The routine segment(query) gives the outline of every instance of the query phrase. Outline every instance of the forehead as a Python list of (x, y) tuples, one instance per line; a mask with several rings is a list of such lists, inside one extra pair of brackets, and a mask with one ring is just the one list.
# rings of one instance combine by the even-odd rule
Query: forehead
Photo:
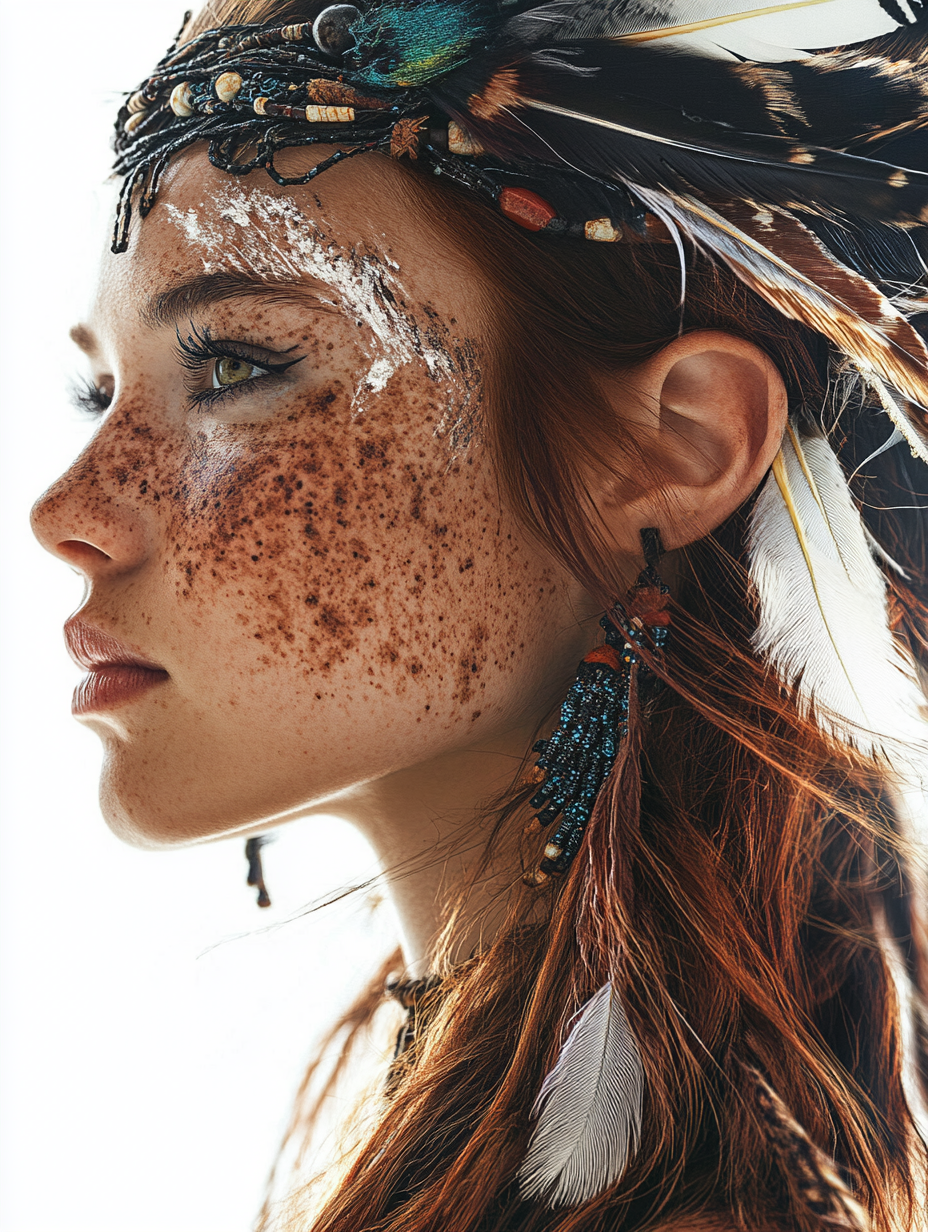
[[(142, 311), (162, 294), (203, 274), (238, 274), (272, 283), (293, 282), (338, 286), (333, 272), (341, 261), (342, 282), (361, 264), (371, 277), (379, 266), (384, 276), (399, 280), (412, 299), (448, 315), (469, 317), (479, 298), (479, 273), (453, 240), (438, 208), (431, 212), (428, 191), (386, 157), (372, 152), (336, 165), (305, 185), (281, 187), (260, 171), (238, 179), (212, 168), (204, 149), (196, 149), (178, 158), (165, 173), (155, 207), (145, 220), (134, 219), (129, 250), (124, 254), (104, 253), (92, 320), (102, 326), (125, 322), (133, 309)], [(328, 146), (288, 152), (278, 163), (286, 175), (298, 175), (333, 152)]]

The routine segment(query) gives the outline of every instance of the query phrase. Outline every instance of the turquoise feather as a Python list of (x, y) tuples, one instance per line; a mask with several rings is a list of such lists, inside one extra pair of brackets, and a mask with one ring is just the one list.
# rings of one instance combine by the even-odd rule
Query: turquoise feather
[(425, 0), (412, 5), (383, 5), (371, 10), (354, 23), (352, 28), (358, 50), (353, 56), (353, 78), (379, 89), (420, 87), (444, 75), (465, 61), (474, 42), (487, 36), (498, 20), (496, 7), (482, 2), (463, 3), (450, 0)]

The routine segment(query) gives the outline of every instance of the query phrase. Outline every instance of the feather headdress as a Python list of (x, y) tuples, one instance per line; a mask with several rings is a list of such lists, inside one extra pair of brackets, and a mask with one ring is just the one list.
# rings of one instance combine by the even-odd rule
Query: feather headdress
[(282, 148), (321, 142), (338, 143), (336, 158), (377, 147), (420, 160), (496, 202), (514, 221), (555, 238), (574, 235), (616, 240), (647, 234), (650, 215), (721, 261), (782, 312), (822, 333), (873, 385), (913, 452), (928, 460), (928, 350), (906, 315), (925, 306), (928, 244), (928, 6), (924, 0), (805, 0), (765, 5), (735, 0), (461, 0), (387, 0), (360, 6), (332, 5), (312, 23), (282, 27), (224, 27), (171, 49), (152, 77), (128, 99), (117, 124), (117, 170), (126, 177), (115, 247), (126, 244), (134, 193), (143, 214), (152, 207), (163, 167), (179, 149), (206, 139), (213, 164), (239, 174), (261, 167), (283, 183), (312, 177), (280, 177), (273, 160)]
[[(316, 20), (284, 26), (227, 26), (176, 44), (119, 112), (116, 171), (124, 177), (113, 251), (126, 249), (134, 210), (144, 216), (156, 202), (160, 176), (174, 154), (206, 141), (212, 165), (238, 176), (261, 169), (281, 184), (305, 183), (342, 159), (374, 149), (413, 160), (494, 204), (508, 218), (551, 242), (674, 242), (693, 246), (725, 266), (778, 311), (827, 339), (834, 367), (854, 376), (865, 398), (892, 421), (888, 446), (904, 440), (921, 463), (928, 463), (928, 352), (916, 319), (928, 311), (928, 0), (547, 0), (372, 0), (354, 5), (308, 5)], [(872, 754), (911, 740), (920, 720), (912, 671), (889, 626), (884, 568), (894, 568), (862, 522), (842, 468), (824, 435), (796, 418), (751, 516), (748, 549), (760, 613), (755, 643), (759, 655), (831, 735)], [(524, 1195), (558, 1204), (581, 1202), (617, 1183), (636, 1145), (646, 1092), (641, 1054), (612, 979), (582, 1007), (538, 1099), (535, 1132), (519, 1177)], [(279, 150), (318, 143), (335, 145), (335, 153), (302, 175), (287, 177), (274, 164)]]

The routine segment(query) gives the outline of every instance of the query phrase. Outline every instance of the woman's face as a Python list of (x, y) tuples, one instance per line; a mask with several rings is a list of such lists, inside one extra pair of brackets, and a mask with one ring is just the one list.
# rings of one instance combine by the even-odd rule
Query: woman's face
[(91, 316), (74, 337), (89, 356), (101, 407), (99, 428), (83, 454), (37, 505), (34, 524), (43, 544), (85, 575), (86, 601), (69, 623), (69, 643), (90, 674), (75, 696), (75, 713), (103, 738), (103, 809), (117, 832), (137, 842), (159, 844), (219, 835), (308, 807), (356, 785), (462, 750), (520, 740), (550, 704), (589, 636), (576, 622), (589, 614), (583, 593), (511, 516), (480, 428), (485, 415), (482, 372), (493, 360), (494, 307), (485, 300), (485, 285), (438, 223), (429, 226), (407, 208), (407, 179), (386, 159), (367, 157), (340, 165), (304, 188), (280, 189), (264, 176), (232, 181), (197, 152), (177, 162), (127, 255), (105, 257)]

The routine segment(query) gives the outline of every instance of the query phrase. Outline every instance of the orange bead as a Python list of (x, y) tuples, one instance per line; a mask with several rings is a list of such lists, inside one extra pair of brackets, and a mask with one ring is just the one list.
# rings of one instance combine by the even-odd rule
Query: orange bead
[(585, 657), (584, 662), (592, 664), (604, 664), (618, 671), (621, 665), (621, 660), (619, 654), (616, 649), (608, 645), (603, 645), (593, 650)]

